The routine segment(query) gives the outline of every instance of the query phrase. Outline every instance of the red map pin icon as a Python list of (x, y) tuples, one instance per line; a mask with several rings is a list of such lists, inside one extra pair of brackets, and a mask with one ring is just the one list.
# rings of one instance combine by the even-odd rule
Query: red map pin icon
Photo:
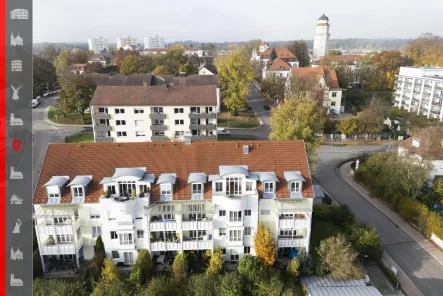
[(18, 139), (14, 139), (12, 142), (12, 146), (15, 151), (16, 151), (17, 153), (20, 148), (22, 144), (23, 143), (19, 140)]

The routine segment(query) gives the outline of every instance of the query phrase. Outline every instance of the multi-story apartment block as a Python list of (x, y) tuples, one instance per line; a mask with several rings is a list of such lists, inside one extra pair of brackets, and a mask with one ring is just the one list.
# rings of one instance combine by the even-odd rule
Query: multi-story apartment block
[(225, 260), (236, 262), (245, 254), (255, 254), (253, 238), (260, 221), (273, 232), (277, 244), (279, 256), (287, 256), (290, 250), (309, 249), (314, 192), (303, 141), (193, 142), (132, 143), (50, 144), (43, 164), (34, 196), (35, 227), (43, 268), (48, 271), (50, 261), (67, 260), (71, 261), (88, 260), (92, 258), (97, 237), (102, 236), (107, 258), (112, 257), (114, 263), (129, 266), (135, 263), (138, 249), (146, 248), (154, 255), (211, 250), (218, 246), (222, 248)]
[(137, 45), (137, 40), (135, 37), (125, 36), (126, 37), (121, 37), (117, 38), (117, 50), (123, 48), (128, 45), (133, 45), (133, 46)]
[(109, 50), (108, 43), (108, 39), (101, 37), (95, 37), (97, 38), (92, 38), (88, 39), (89, 50), (94, 52), (94, 53), (98, 54), (103, 52), (103, 50)]
[(399, 73), (394, 95), (394, 102), (395, 106), (406, 110), (427, 116), (429, 118), (437, 118), (443, 121), (443, 109), (441, 108), (443, 99), (443, 68), (425, 68), (401, 67)]
[(164, 38), (157, 35), (156, 36), (146, 37), (144, 39), (144, 45), (145, 49), (161, 49), (165, 48), (165, 45)]
[(339, 114), (344, 111), (344, 105), (342, 102), (342, 97), (343, 90), (340, 88), (337, 76), (335, 70), (326, 70), (320, 66), (316, 66), (314, 67), (308, 67), (292, 68), (287, 78), (286, 85), (286, 92), (285, 96), (290, 98), (292, 90), (291, 90), (293, 81), (296, 79), (315, 79), (318, 83), (318, 87), (324, 90), (325, 94), (324, 97), (323, 106), (327, 108), (328, 112), (335, 114)]
[(187, 131), (192, 135), (192, 140), (216, 140), (217, 120), (217, 111), (220, 104), (218, 91), (216, 85), (200, 86), (185, 86), (169, 84), (165, 84), (161, 86), (98, 86), (91, 102), (91, 110), (93, 121), (94, 136), (95, 142), (139, 142), (177, 140), (182, 140)]

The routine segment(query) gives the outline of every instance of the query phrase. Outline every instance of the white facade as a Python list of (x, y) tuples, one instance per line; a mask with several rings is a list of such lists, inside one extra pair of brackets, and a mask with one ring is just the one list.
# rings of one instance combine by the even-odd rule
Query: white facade
[(198, 76), (199, 75), (215, 75), (215, 73), (211, 72), (208, 68), (204, 67), (203, 67), (199, 68)]
[(137, 39), (134, 37), (127, 36), (123, 37), (117, 38), (117, 50), (123, 48), (128, 45), (137, 45)]
[(313, 50), (313, 59), (323, 57), (328, 55), (329, 47), (329, 40), (330, 36), (329, 29), (330, 29), (329, 24), (329, 19), (323, 14), (319, 19), (315, 30)]
[(88, 39), (89, 50), (94, 52), (95, 53), (101, 53), (104, 49), (109, 50), (108, 43), (108, 39), (101, 37), (95, 37), (97, 38), (92, 38)]
[[(206, 176), (204, 172), (190, 174), (188, 181), (192, 185), (189, 193), (190, 199), (181, 201), (173, 200), (175, 177), (175, 173), (167, 173), (156, 176), (146, 173), (146, 168), (116, 168), (113, 176), (104, 177), (101, 183), (108, 198), (102, 195), (97, 203), (83, 203), (89, 187), (76, 185), (81, 191), (71, 188), (74, 203), (60, 204), (60, 194), (73, 176), (53, 176), (52, 180), (68, 180), (46, 187), (49, 204), (34, 205), (37, 238), (44, 268), (50, 257), (63, 258), (77, 261), (81, 259), (90, 260), (94, 254), (94, 247), (98, 236), (102, 236), (107, 258), (112, 257), (115, 264), (122, 263), (129, 266), (135, 263), (137, 251), (142, 248), (148, 249), (152, 255), (167, 251), (180, 252), (188, 250), (212, 250), (218, 246), (222, 247), (225, 260), (238, 261), (245, 253), (255, 254), (253, 237), (260, 221), (273, 232), (276, 240), (279, 255), (287, 256), (289, 249), (305, 249), (309, 251), (313, 202), (313, 198), (302, 198), (303, 177), (297, 172), (285, 172), (288, 185), (285, 198), (276, 198), (276, 175), (272, 172), (249, 172), (247, 166), (234, 165), (232, 166), (219, 166), (219, 174)], [(160, 201), (151, 202), (150, 193), (154, 186), (160, 187)], [(212, 199), (205, 199), (203, 194), (205, 183), (212, 187)], [(259, 198), (257, 189), (260, 185), (264, 189), (263, 198)]]
[[(432, 169), (430, 173), (428, 184), (430, 186), (432, 186), (433, 182), (434, 181), (436, 177), (440, 177), (443, 176), (443, 160), (439, 159), (435, 159), (431, 161), (432, 167)], [(408, 151), (407, 149), (401, 146), (398, 146), (398, 152), (400, 155), (404, 155), (409, 152)], [(419, 141), (413, 140), (413, 147), (414, 145), (417, 149), (419, 145)], [(415, 156), (420, 163), (423, 159), (422, 157), (416, 154), (415, 155)]]
[(437, 118), (443, 121), (443, 109), (441, 108), (443, 99), (443, 68), (423, 68), (401, 67), (398, 77), (397, 84), (395, 88), (395, 99), (394, 104), (396, 107), (427, 116), (429, 118)]
[(144, 45), (145, 49), (160, 49), (165, 48), (165, 45), (164, 38), (157, 35), (155, 36), (149, 37), (145, 37), (144, 40)]
[(208, 52), (203, 50), (185, 50), (184, 53), (184, 55), (191, 56), (198, 55), (196, 56), (201, 57), (208, 56)]
[[(94, 137), (96, 142), (142, 142), (174, 140), (182, 141), (185, 132), (191, 132), (194, 140), (215, 140), (216, 136), (218, 104), (207, 106), (114, 106), (91, 106), (91, 112), (93, 119)], [(219, 104), (219, 91), (217, 88), (217, 101)]]

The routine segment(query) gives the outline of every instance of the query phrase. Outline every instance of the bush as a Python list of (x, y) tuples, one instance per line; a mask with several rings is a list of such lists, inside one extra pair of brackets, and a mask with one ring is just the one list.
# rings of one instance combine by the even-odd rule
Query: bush
[(242, 296), (244, 291), (244, 285), (239, 274), (235, 272), (229, 272), (222, 276), (220, 282), (220, 296)]
[(313, 264), (305, 249), (301, 249), (296, 257), (300, 265), (300, 271), (302, 276), (307, 276), (312, 275), (314, 271), (313, 268)]
[(85, 296), (90, 294), (83, 290), (82, 283), (78, 281), (70, 283), (63, 280), (52, 279), (45, 280), (38, 278), (33, 281), (33, 295), (38, 296), (57, 296), (61, 295), (66, 296)]
[(338, 225), (341, 226), (350, 226), (354, 224), (355, 224), (355, 216), (351, 210), (350, 209), (348, 205), (344, 204), (337, 207), (333, 213), (333, 222)]
[(179, 283), (173, 279), (172, 279), (162, 276), (158, 277), (154, 277), (150, 282), (147, 288), (142, 291), (139, 295), (140, 296), (162, 296), (181, 295), (180, 290)]
[(135, 265), (131, 271), (130, 276), (130, 281), (136, 285), (141, 286), (141, 285), (145, 285), (149, 280), (151, 278), (153, 266), (152, 267), (152, 262), (149, 251), (146, 249), (141, 249), (138, 251), (137, 258), (135, 264)]
[(301, 270), (301, 265), (299, 259), (296, 257), (294, 257), (289, 263), (287, 267), (287, 269), (288, 275), (292, 278), (299, 278)]
[(185, 253), (181, 253), (176, 256), (175, 256), (172, 268), (172, 271), (174, 278), (179, 279), (183, 279), (183, 278), (187, 277), (188, 273), (189, 266), (186, 254)]
[(96, 253), (93, 258), (89, 261), (88, 266), (88, 271), (92, 279), (96, 282), (98, 282), (100, 278), (102, 272), (103, 264), (104, 266), (105, 255), (102, 253)]
[(217, 296), (218, 288), (218, 278), (213, 276), (209, 276), (202, 274), (195, 274), (190, 276), (188, 284), (188, 291), (187, 295), (192, 296)]
[(433, 233), (438, 237), (441, 239), (443, 239), (443, 217), (439, 215), (435, 212), (431, 212), (429, 215), (428, 220), (428, 228), (427, 226), (428, 232), (428, 236), (429, 236)]
[(313, 208), (313, 219), (315, 220), (319, 219), (327, 221), (330, 221), (332, 216), (333, 211), (336, 207), (336, 206), (316, 205), (314, 205)]
[(249, 255), (245, 255), (240, 259), (238, 267), (238, 272), (247, 279), (251, 281), (255, 281), (257, 278), (259, 274), (262, 267), (260, 259), (258, 257), (248, 254)]
[(256, 284), (256, 288), (254, 292), (254, 295), (261, 296), (278, 296), (282, 293), (284, 284), (283, 283), (279, 276), (274, 273), (273, 274), (273, 275), (269, 277), (261, 277)]
[(343, 234), (339, 234), (336, 236), (330, 237), (322, 241), (321, 242), (319, 248), (317, 248), (317, 252), (320, 258), (320, 264), (325, 265), (320, 268), (326, 270), (334, 277), (340, 280), (362, 278), (363, 274), (363, 270), (356, 260), (358, 254), (353, 251), (349, 242), (347, 242)]
[(349, 239), (353, 248), (359, 253), (359, 257), (363, 260), (367, 260), (374, 261), (380, 260), (383, 254), (383, 249), (381, 245), (382, 240), (380, 235), (376, 231), (373, 227), (364, 225), (366, 226), (354, 228), (351, 232)]

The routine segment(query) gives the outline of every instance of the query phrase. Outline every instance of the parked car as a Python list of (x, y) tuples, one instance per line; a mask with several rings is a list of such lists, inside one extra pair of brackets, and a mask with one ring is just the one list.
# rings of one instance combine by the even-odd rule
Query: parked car
[(82, 131), (86, 132), (91, 131), (93, 131), (93, 128), (91, 127), (84, 127), (83, 126)]
[(36, 108), (39, 104), (39, 100), (37, 99), (33, 99), (32, 102), (32, 108)]
[(265, 105), (262, 107), (266, 110), (270, 110), (270, 106), (266, 104), (267, 105)]
[(230, 135), (230, 131), (227, 130), (223, 128), (217, 128), (217, 135)]

